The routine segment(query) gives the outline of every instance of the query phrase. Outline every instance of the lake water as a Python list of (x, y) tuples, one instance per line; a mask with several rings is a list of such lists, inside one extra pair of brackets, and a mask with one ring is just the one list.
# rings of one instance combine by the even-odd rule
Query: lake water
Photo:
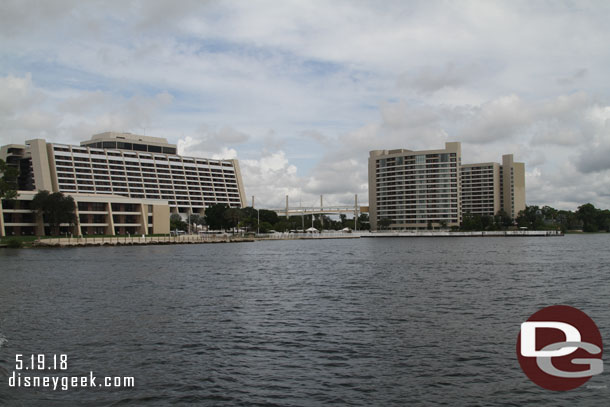
[[(0, 249), (0, 405), (110, 405), (249, 405), (308, 406), (333, 405), (385, 406), (424, 405), (604, 405), (610, 397), (610, 371), (592, 378), (586, 385), (569, 392), (559, 393), (540, 389), (523, 374), (516, 359), (515, 346), (521, 322), (545, 305), (565, 304), (579, 308), (593, 318), (607, 342), (610, 338), (610, 234), (541, 238), (396, 238), (289, 241), (225, 244), (20, 250)], [(68, 375), (134, 376), (135, 388), (50, 390), (8, 388), (8, 377), (15, 369), (15, 354), (68, 354)]]

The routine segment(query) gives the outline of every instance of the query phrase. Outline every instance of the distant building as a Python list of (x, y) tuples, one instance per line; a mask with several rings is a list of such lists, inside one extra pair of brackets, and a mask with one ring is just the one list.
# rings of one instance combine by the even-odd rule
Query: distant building
[(372, 230), (383, 228), (398, 230), (410, 230), (459, 226), (464, 212), (482, 215), (494, 215), (501, 210), (506, 211), (510, 217), (516, 218), (520, 210), (525, 209), (525, 175), (523, 163), (514, 163), (512, 155), (504, 155), (502, 165), (495, 163), (461, 164), (461, 146), (459, 142), (447, 142), (444, 149), (435, 150), (415, 151), (404, 149), (371, 151), (369, 159), (369, 211)]
[(468, 213), (493, 216), (501, 210), (505, 211), (511, 218), (516, 218), (521, 210), (525, 209), (525, 174), (524, 163), (513, 162), (513, 154), (502, 155), (502, 164), (492, 162), (488, 163), (464, 164), (461, 168), (462, 202), (462, 213)]
[(369, 213), (372, 230), (377, 230), (380, 222), (389, 222), (388, 227), (392, 229), (426, 229), (430, 223), (437, 226), (459, 226), (461, 218), (459, 170), (461, 163), (461, 147), (459, 142), (446, 143), (445, 149), (436, 150), (416, 151), (404, 149), (371, 151), (369, 159)]
[(501, 193), (502, 189), (500, 183), (501, 172), (499, 163), (488, 162), (490, 163), (463, 164), (460, 170), (462, 190), (462, 207), (463, 213), (470, 213), (480, 215), (494, 215), (501, 209), (502, 205)]
[[(42, 139), (28, 140), (24, 145), (12, 144), (0, 147), (0, 159), (19, 169), (19, 197), (17, 203), (1, 203), (2, 219), (0, 230), (1, 235), (22, 234), (40, 234), (41, 226), (35, 219), (24, 215), (33, 194), (24, 192), (45, 190), (65, 193), (74, 197), (80, 211), (76, 232), (102, 234), (154, 232), (165, 233), (165, 227), (149, 228), (148, 220), (155, 212), (160, 223), (162, 211), (154, 208), (167, 207), (165, 218), (169, 219), (170, 211), (185, 216), (191, 213), (202, 214), (206, 207), (218, 203), (224, 203), (231, 207), (245, 207), (245, 195), (238, 160), (217, 160), (177, 155), (176, 145), (169, 144), (166, 139), (125, 133), (106, 132), (94, 136), (79, 146), (47, 142)], [(4, 210), (7, 205), (19, 207)]]

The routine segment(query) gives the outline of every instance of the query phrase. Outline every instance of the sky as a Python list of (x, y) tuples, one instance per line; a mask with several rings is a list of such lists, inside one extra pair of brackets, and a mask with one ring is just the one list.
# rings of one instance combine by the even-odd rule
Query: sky
[(367, 163), (369, 150), (402, 148), (414, 150), (443, 148), (446, 141), (462, 141), (462, 163), (501, 161), (501, 155), (510, 153), (526, 167), (526, 200), (529, 205), (545, 205), (572, 210), (587, 202), (610, 209), (610, 23), (609, 1), (341, 1), (262, 1), (142, 0), (138, 1), (4, 0), (0, 4), (0, 145), (36, 138), (75, 144), (103, 131), (122, 131), (168, 138), (184, 155), (239, 159), (248, 202), (254, 194), (257, 207), (282, 207), (288, 194), (292, 205), (316, 206), (322, 194), (326, 205), (350, 205), (357, 193), (361, 204), (368, 202)]

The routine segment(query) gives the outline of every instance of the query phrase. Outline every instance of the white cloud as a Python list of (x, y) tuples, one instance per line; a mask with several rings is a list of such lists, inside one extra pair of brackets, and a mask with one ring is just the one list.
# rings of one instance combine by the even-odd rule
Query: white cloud
[(127, 98), (108, 92), (79, 90), (57, 91), (41, 88), (36, 85), (30, 73), (22, 77), (8, 76), (0, 77), (0, 143), (21, 143), (25, 140), (39, 137), (62, 142), (77, 142), (88, 138), (93, 134), (109, 130), (141, 132), (155, 120), (156, 115), (172, 103), (173, 98), (168, 92), (160, 92), (150, 97), (138, 95)]
[(413, 89), (417, 92), (426, 94), (436, 92), (445, 88), (451, 88), (462, 87), (475, 80), (478, 76), (484, 72), (480, 67), (473, 64), (459, 66), (452, 62), (448, 62), (443, 66), (426, 66), (418, 68), (413, 72), (407, 72), (399, 76), (398, 81), (399, 86)]
[(200, 139), (196, 139), (190, 136), (188, 136), (183, 139), (178, 140), (177, 147), (179, 154), (188, 156), (203, 157), (215, 159), (232, 159), (237, 158), (237, 152), (235, 149), (224, 146), (214, 145), (209, 145)]
[(295, 200), (304, 198), (301, 190), (303, 183), (303, 179), (297, 176), (297, 167), (291, 164), (283, 151), (279, 151), (273, 152), (263, 151), (259, 159), (248, 159), (240, 160), (240, 167), (248, 198), (254, 195), (258, 206), (279, 208), (285, 206), (285, 195), (291, 196), (293, 200), (291, 205), (295, 205)]
[(242, 132), (237, 131), (231, 127), (227, 126), (217, 129), (207, 125), (202, 124), (192, 136), (187, 136), (186, 138), (178, 140), (178, 148), (181, 154), (191, 155), (196, 154), (205, 156), (218, 155), (218, 153), (222, 153), (231, 155), (223, 158), (235, 158), (237, 152), (231, 147), (244, 143), (249, 140), (250, 136)]
[[(0, 3), (0, 143), (39, 137), (65, 142), (78, 142), (94, 133), (110, 130), (128, 131), (169, 138), (186, 154), (225, 158), (241, 157), (246, 189), (273, 203), (287, 194), (310, 200), (322, 193), (350, 205), (354, 193), (364, 194), (368, 150), (398, 148), (425, 149), (442, 147), (445, 141), (462, 141), (466, 161), (498, 161), (503, 153), (515, 153), (515, 160), (527, 162), (529, 203), (556, 202), (564, 206), (586, 199), (610, 208), (608, 172), (610, 89), (606, 76), (610, 53), (604, 39), (610, 37), (610, 5), (603, 3), (554, 3), (398, 1), (324, 1), (172, 2), (159, 0), (118, 2), (61, 0), (49, 2), (8, 0)], [(583, 176), (596, 178), (582, 183)]]
[(26, 110), (43, 101), (44, 101), (44, 96), (39, 90), (35, 89), (32, 83), (31, 73), (27, 73), (22, 77), (17, 77), (10, 75), (4, 77), (0, 77), (0, 117), (10, 117), (24, 110)]

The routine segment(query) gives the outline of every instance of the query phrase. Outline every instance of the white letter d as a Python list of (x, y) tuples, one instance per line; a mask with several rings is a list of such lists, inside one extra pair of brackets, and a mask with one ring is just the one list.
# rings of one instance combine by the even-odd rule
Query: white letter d
[(580, 333), (576, 328), (569, 324), (561, 322), (541, 321), (532, 321), (530, 322), (525, 322), (521, 324), (521, 354), (526, 357), (558, 357), (568, 355), (575, 351), (578, 347), (570, 346), (563, 347), (557, 350), (547, 351), (536, 351), (536, 328), (551, 328), (560, 330), (565, 334), (566, 338), (563, 342), (581, 342), (581, 337)]

